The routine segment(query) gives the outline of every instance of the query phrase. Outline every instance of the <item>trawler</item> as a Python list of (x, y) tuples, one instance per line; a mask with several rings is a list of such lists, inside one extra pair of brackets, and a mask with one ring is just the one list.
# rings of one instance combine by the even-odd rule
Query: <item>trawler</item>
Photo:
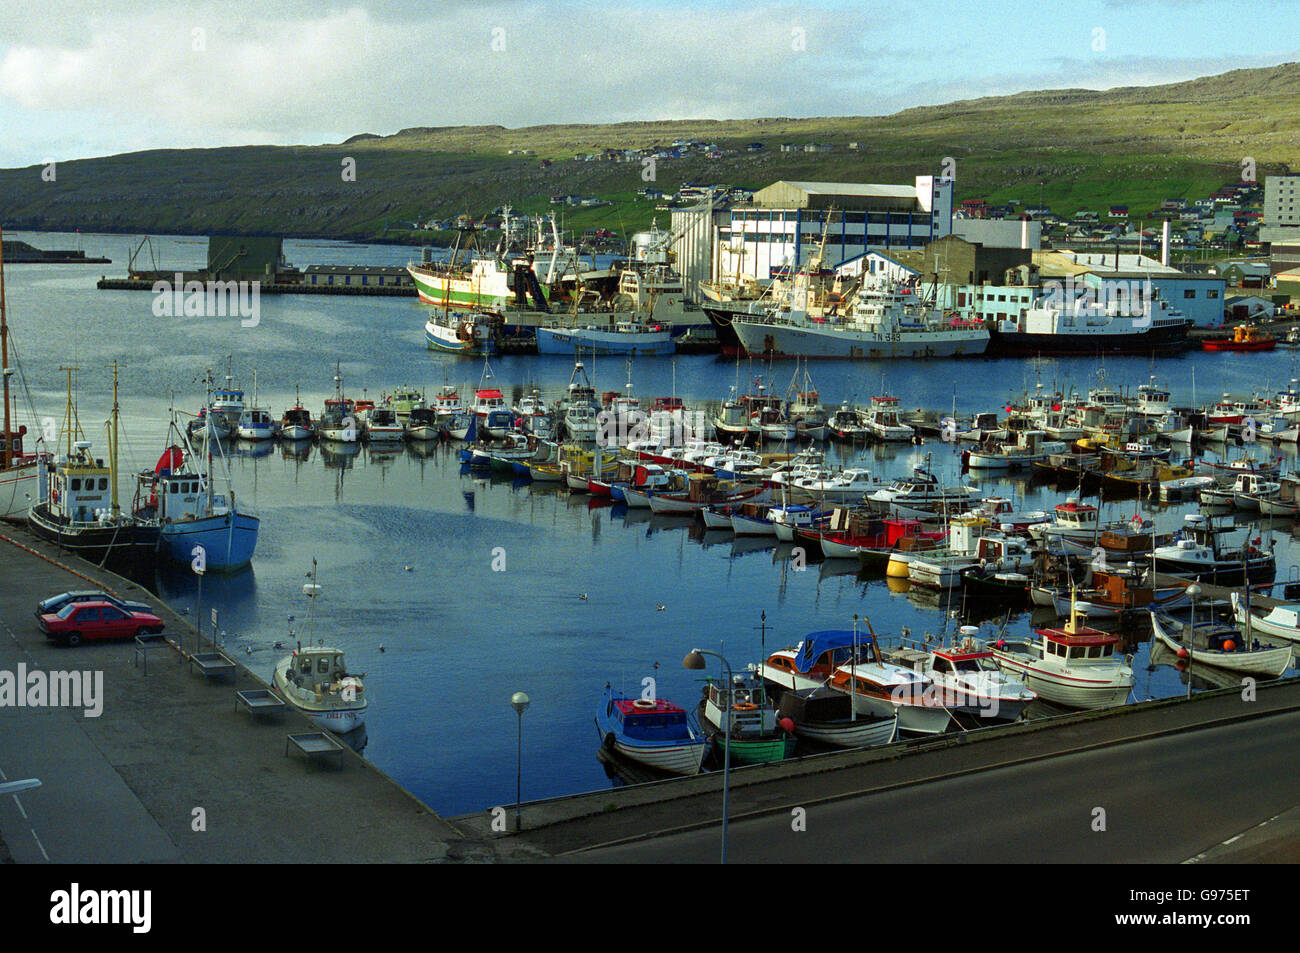
[(73, 441), (75, 413), (69, 388), (66, 433), (67, 447), (64, 455), (42, 454), (39, 476), (41, 501), (32, 506), (28, 514), (28, 525), (35, 535), (87, 560), (118, 569), (148, 568), (152, 566), (159, 543), (160, 526), (155, 522), (137, 520), (119, 505), (117, 471), (118, 422), (117, 364), (114, 370), (112, 418), (109, 427), (109, 466), (91, 453), (92, 443), (86, 439)]
[(943, 313), (922, 303), (911, 286), (878, 281), (863, 283), (842, 315), (832, 310), (824, 316), (813, 316), (803, 307), (777, 305), (761, 315), (733, 316), (732, 325), (741, 344), (749, 354), (769, 358), (799, 357), (820, 358), (912, 358), (945, 357), (984, 354), (989, 342), (989, 331), (982, 323), (944, 317)]

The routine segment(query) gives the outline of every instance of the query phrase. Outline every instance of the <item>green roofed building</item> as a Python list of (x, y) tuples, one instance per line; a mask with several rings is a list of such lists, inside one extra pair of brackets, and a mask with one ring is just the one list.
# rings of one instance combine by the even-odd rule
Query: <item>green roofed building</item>
[(265, 236), (213, 235), (209, 240), (207, 271), (210, 277), (217, 280), (260, 280), (274, 283), (280, 273), (289, 270), (282, 253), (282, 238)]

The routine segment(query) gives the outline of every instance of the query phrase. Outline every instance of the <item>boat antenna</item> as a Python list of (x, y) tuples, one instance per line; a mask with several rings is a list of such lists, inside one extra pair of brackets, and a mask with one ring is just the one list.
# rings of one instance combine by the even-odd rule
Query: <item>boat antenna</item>
[(312, 559), (312, 569), (308, 576), (311, 582), (303, 585), (303, 594), (308, 597), (308, 645), (311, 645), (315, 598), (320, 594), (321, 588), (317, 583), (317, 558)]

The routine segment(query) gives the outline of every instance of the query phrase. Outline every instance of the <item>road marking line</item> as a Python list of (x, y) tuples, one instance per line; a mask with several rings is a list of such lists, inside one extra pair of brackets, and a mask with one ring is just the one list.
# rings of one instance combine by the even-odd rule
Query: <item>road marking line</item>
[(1239, 834), (1222, 842), (1222, 845), (1228, 845), (1232, 843), (1241, 838), (1242, 835)]
[(47, 862), (50, 862), (50, 858), (39, 838), (34, 828), (31, 828), (31, 832), (40, 850), (42, 855)]

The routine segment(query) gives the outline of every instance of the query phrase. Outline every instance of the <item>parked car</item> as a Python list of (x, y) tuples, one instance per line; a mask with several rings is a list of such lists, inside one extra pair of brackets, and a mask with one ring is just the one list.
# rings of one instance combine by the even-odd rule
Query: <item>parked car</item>
[(84, 590), (65, 592), (45, 599), (37, 603), (35, 614), (38, 619), (43, 615), (57, 613), (71, 602), (104, 601), (125, 611), (152, 613), (152, 607), (145, 603), (122, 600), (103, 591)]
[(70, 646), (78, 645), (84, 640), (106, 640), (132, 637), (151, 632), (161, 632), (164, 627), (163, 621), (151, 612), (129, 611), (103, 600), (67, 603), (58, 613), (48, 613), (40, 616), (40, 627), (47, 637)]

